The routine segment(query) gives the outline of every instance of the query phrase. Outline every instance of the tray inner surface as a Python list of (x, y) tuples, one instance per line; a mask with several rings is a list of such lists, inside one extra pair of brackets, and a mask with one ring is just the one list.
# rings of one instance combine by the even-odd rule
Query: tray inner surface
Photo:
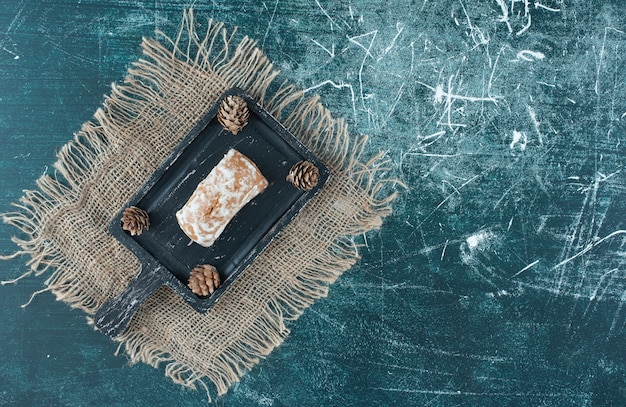
[[(292, 165), (305, 158), (263, 121), (252, 109), (247, 126), (235, 136), (223, 129), (216, 119), (212, 119), (200, 133), (181, 153), (142, 198), (132, 204), (148, 211), (151, 221), (150, 229), (133, 238), (143, 249), (175, 275), (183, 284), (187, 282), (191, 269), (198, 264), (210, 263), (220, 271), (223, 281), (228, 278), (268, 232), (305, 192), (291, 186), (285, 179)], [(255, 163), (270, 184), (266, 189), (237, 213), (215, 243), (207, 249), (191, 241), (178, 226), (175, 214), (186, 202), (197, 186), (209, 173), (230, 148), (235, 148)]]

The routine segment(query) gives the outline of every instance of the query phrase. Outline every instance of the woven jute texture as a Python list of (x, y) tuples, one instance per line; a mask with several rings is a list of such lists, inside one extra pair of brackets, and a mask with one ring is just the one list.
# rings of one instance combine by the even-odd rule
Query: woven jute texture
[(26, 191), (15, 212), (4, 214), (4, 221), (21, 229), (21, 235), (12, 239), (22, 248), (16, 254), (29, 254), (29, 270), (24, 276), (49, 272), (45, 287), (59, 299), (92, 315), (108, 300), (121, 292), (142, 267), (136, 257), (106, 232), (108, 223), (225, 90), (236, 86), (246, 91), (328, 165), (332, 176), (324, 188), (276, 238), (206, 314), (197, 313), (169, 289), (163, 287), (142, 304), (126, 334), (116, 339), (134, 362), (144, 362), (156, 367), (164, 362), (166, 375), (176, 382), (194, 388), (200, 383), (209, 393), (225, 394), (231, 385), (282, 342), (289, 333), (288, 325), (316, 300), (327, 295), (329, 286), (360, 257), (353, 237), (381, 226), (382, 218), (391, 212), (390, 204), (395, 195), (378, 176), (384, 166), (380, 156), (363, 159), (364, 137), (351, 137), (343, 120), (333, 118), (316, 98), (307, 98), (290, 83), (275, 84), (278, 73), (253, 41), (210, 20), (198, 25), (192, 11), (185, 11), (179, 33), (171, 38), (157, 32), (159, 40), (143, 39), (143, 57), (132, 65), (123, 84), (115, 85), (93, 117), (58, 154), (54, 176), (43, 175), (37, 182), (37, 190)]

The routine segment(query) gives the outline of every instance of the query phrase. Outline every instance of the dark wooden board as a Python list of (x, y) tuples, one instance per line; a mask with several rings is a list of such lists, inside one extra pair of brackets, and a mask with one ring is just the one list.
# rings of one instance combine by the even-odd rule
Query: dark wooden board
[[(96, 315), (96, 326), (107, 335), (116, 336), (122, 333), (141, 303), (163, 284), (169, 286), (199, 312), (205, 312), (223, 295), (232, 283), (283, 228), (322, 187), (329, 177), (329, 169), (266, 111), (240, 89), (233, 88), (224, 94), (151, 177), (119, 212), (110, 224), (109, 231), (139, 258), (143, 266), (139, 276), (131, 282), (126, 290), (103, 306)], [(196, 188), (232, 147), (253, 160), (269, 183), (268, 187), (239, 211), (229, 223), (220, 236), (210, 247), (203, 247), (190, 240), (179, 227), (175, 214), (187, 201)], [(251, 113), (247, 124), (236, 136), (224, 129), (215, 117), (221, 100), (228, 95), (239, 95), (246, 100)], [(223, 283), (211, 296), (197, 297), (186, 285), (191, 271), (198, 264), (210, 264), (216, 267)], [(308, 191), (297, 189), (286, 180), (290, 168), (303, 159), (315, 164), (320, 171), (320, 181), (316, 187)], [(137, 236), (132, 236), (121, 228), (121, 220), (124, 208), (134, 205), (147, 211), (150, 217), (150, 228)], [(146, 283), (145, 274), (150, 274), (150, 282)]]

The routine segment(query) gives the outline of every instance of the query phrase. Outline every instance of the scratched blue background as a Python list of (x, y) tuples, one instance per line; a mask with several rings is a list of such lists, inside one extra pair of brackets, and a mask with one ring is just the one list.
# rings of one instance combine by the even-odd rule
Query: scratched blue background
[[(385, 149), (394, 166), (388, 175), (402, 179), (407, 184), (382, 230), (361, 237), (363, 259), (333, 286), (328, 297), (318, 302), (295, 323), (287, 340), (216, 404), (233, 406), (614, 406), (626, 404), (626, 221), (626, 139), (624, 122), (626, 118), (626, 25), (623, 1), (498, 0), (470, 1), (279, 0), (255, 1), (195, 1), (196, 9), (258, 40), (284, 77), (322, 98), (335, 115), (347, 118), (354, 133), (370, 134), (369, 152)], [(56, 152), (92, 115), (111, 86), (140, 55), (139, 41), (158, 29), (173, 35), (186, 1), (4, 0), (0, 7), (0, 211), (6, 211), (54, 161)], [(45, 275), (0, 288), (0, 406), (136, 406), (151, 405), (200, 406), (206, 403), (204, 393), (182, 389), (164, 377), (163, 370), (142, 365), (128, 366), (125, 356), (113, 356), (117, 345), (87, 326), (84, 315), (43, 293), (24, 309), (20, 308), (44, 282)], [(25, 270), (24, 258), (1, 263), (1, 279), (16, 277)], [(12, 228), (1, 225), (0, 253), (13, 252)]]

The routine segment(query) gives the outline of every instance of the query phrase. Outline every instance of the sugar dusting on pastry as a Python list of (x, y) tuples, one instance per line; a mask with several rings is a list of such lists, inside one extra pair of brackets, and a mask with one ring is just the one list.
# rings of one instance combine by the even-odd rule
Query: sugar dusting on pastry
[(251, 200), (264, 190), (269, 184), (258, 168), (249, 158), (234, 149), (230, 149), (204, 180), (201, 181), (194, 192), (184, 206), (175, 214), (179, 225), (186, 235), (193, 241), (202, 246), (207, 247), (212, 245), (235, 215)]

